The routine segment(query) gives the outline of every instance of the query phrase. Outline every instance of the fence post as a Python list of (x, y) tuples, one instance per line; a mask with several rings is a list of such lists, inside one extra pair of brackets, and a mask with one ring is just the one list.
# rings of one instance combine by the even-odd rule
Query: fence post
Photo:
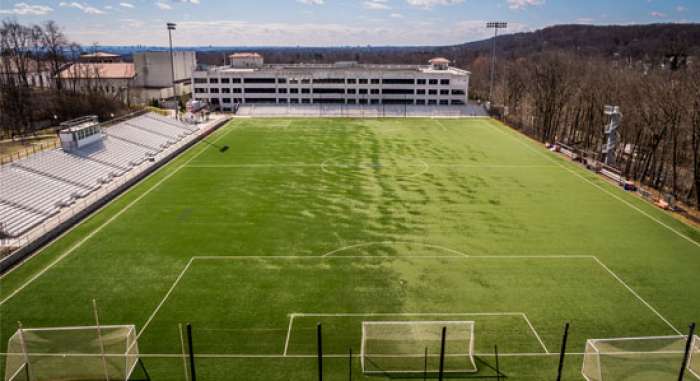
[(695, 332), (696, 324), (692, 323), (689, 327), (689, 332), (686, 344), (684, 356), (678, 380), (683, 381), (684, 379), (686, 369), (688, 365), (689, 358), (692, 344), (693, 344), (693, 339)]
[(190, 381), (196, 381), (195, 358), (193, 346), (192, 327), (190, 323), (188, 323), (187, 326), (188, 347), (189, 351), (190, 369)]
[(441, 345), (440, 355), (439, 370), (439, 378), (438, 376), (439, 381), (443, 381), (444, 373), (444, 358), (445, 354), (446, 336), (446, 330), (447, 330), (446, 326), (442, 328)]
[(348, 365), (348, 381), (352, 381), (352, 359), (353, 357), (352, 352), (352, 348), (349, 348)]
[(558, 372), (557, 381), (561, 381), (562, 377), (563, 368), (565, 357), (567, 341), (568, 341), (568, 333), (570, 325), (568, 321), (565, 325), (563, 337), (561, 346), (559, 363), (558, 368)]
[(318, 379), (319, 381), (323, 381), (323, 359), (322, 336), (322, 327), (320, 321), (317, 325), (317, 341), (318, 363)]

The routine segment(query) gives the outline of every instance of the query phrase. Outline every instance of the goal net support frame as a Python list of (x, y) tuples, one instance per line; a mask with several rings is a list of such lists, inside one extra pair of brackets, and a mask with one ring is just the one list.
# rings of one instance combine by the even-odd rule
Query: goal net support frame
[[(395, 375), (438, 374), (441, 370), (445, 374), (466, 374), (478, 372), (474, 357), (474, 321), (363, 321), (360, 359), (362, 372), (368, 375)], [(444, 355), (442, 351), (442, 340), (443, 328), (445, 332)]]
[[(588, 339), (586, 345), (581, 372), (586, 381), (610, 381), (622, 379), (633, 379), (643, 381), (653, 381), (676, 380), (683, 364), (688, 335), (676, 335), (672, 336), (656, 336), (601, 339)], [(685, 380), (700, 380), (700, 339), (699, 335), (694, 335), (691, 340), (688, 360), (685, 369), (686, 373), (692, 375)]]
[(110, 326), (87, 326), (44, 328), (19, 328), (8, 340), (5, 364), (4, 381), (30, 381), (48, 379), (127, 381), (140, 363), (138, 344), (136, 340), (136, 330), (134, 325), (112, 325)]

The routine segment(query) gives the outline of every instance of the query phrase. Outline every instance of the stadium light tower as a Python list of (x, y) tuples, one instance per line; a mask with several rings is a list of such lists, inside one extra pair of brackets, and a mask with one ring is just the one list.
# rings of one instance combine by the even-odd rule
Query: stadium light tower
[(172, 33), (176, 28), (176, 23), (167, 23), (167, 27), (169, 35), (169, 39), (171, 71), (171, 76), (173, 92), (174, 97), (176, 104), (175, 110), (176, 112), (176, 119), (178, 119), (179, 108), (179, 104), (176, 92), (174, 60), (173, 46), (172, 41)]
[(494, 83), (495, 79), (496, 61), (496, 42), (498, 34), (499, 29), (505, 29), (509, 26), (507, 22), (487, 22), (487, 29), (494, 29), (494, 37), (492, 47), (491, 71), (490, 75), (490, 79), (489, 102), (491, 103), (493, 100)]

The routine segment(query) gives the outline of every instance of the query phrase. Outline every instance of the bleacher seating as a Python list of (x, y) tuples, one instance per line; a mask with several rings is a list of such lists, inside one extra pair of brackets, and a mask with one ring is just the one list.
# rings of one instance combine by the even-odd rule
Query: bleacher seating
[(0, 195), (0, 235), (18, 237), (60, 212), (64, 208), (72, 205), (78, 200), (87, 196), (151, 158), (156, 156), (170, 146), (192, 136), (197, 130), (178, 121), (166, 118), (156, 114), (145, 114), (138, 117), (105, 128), (102, 140), (68, 152), (61, 149), (45, 151), (0, 167), (0, 181), (2, 188)]

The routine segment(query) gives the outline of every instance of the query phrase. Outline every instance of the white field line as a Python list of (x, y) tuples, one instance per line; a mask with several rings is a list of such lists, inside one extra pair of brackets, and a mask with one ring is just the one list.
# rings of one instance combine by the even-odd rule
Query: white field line
[(190, 267), (194, 260), (192, 257), (187, 263), (183, 269), (173, 283), (170, 288), (165, 295), (161, 300), (147, 320), (144, 325), (139, 332), (134, 342), (136, 343), (143, 333), (148, 327), (155, 316), (161, 308), (177, 286), (184, 275)]
[(470, 312), (468, 313), (294, 313), (290, 314), (290, 321), (285, 344), (284, 354), (286, 355), (291, 334), (292, 326), (292, 322), (295, 317), (454, 317), (465, 316), (463, 317), (473, 316), (477, 317), (482, 316), (508, 316), (521, 317), (525, 322), (534, 335), (542, 349), (543, 348), (545, 355), (550, 353), (537, 331), (532, 324), (525, 313), (519, 312)]
[(550, 353), (542, 339), (525, 313), (522, 313), (522, 316), (525, 321), (532, 331), (539, 343), (542, 347), (544, 349), (545, 353)]
[(655, 314), (675, 332), (680, 335), (683, 334), (652, 306), (644, 299), (634, 290), (628, 285), (615, 273), (611, 270), (601, 261), (596, 257), (594, 257), (595, 261), (612, 276), (641, 302)]
[(625, 205), (641, 214), (670, 231), (694, 245), (700, 248), (700, 243), (682, 233), (648, 213), (612, 192), (597, 184), (587, 178), (576, 171), (564, 165), (549, 155), (531, 146), (510, 133), (502, 130), (505, 126), (501, 125), (497, 125), (496, 130), (509, 137), (533, 152), (534, 152), (543, 157), (547, 160), (556, 164), (568, 172), (596, 188), (611, 197), (612, 197)]
[(290, 316), (288, 329), (285, 341), (283, 353), (284, 356), (287, 356), (288, 349), (293, 323), (294, 317), (295, 319), (295, 314), (291, 314)]
[[(277, 168), (318, 168), (321, 164), (297, 163), (262, 163), (240, 164), (204, 164), (191, 164), (186, 167), (191, 168)], [(554, 165), (519, 165), (497, 164), (485, 164), (481, 165), (477, 164), (455, 163), (429, 164), (426, 162), (430, 167), (449, 168), (482, 168), (486, 169), (513, 168), (523, 169), (528, 168), (555, 168), (559, 169), (561, 167)], [(356, 165), (330, 165), (326, 164), (324, 168), (333, 168), (356, 169), (371, 168), (370, 166)]]
[[(270, 358), (274, 359), (295, 358), (307, 359), (305, 358), (317, 358), (318, 354), (308, 355), (295, 355), (291, 354), (287, 355), (277, 354), (233, 354), (195, 354), (194, 358), (207, 359), (224, 359), (228, 358), (235, 359), (249, 359)], [(154, 354), (140, 353), (136, 355), (110, 354), (63, 354), (49, 353), (45, 354), (39, 353), (28, 353), (29, 356), (44, 357), (59, 357), (63, 358), (74, 357), (119, 357), (124, 358), (128, 357), (151, 358), (181, 358), (182, 354), (167, 353), (161, 354)], [(515, 352), (513, 353), (499, 353), (498, 357), (540, 357), (559, 356), (559, 353), (526, 352), (520, 353)], [(348, 354), (324, 354), (324, 357), (333, 358), (348, 358)], [(473, 356), (482, 357), (494, 357), (495, 353), (477, 353)], [(584, 356), (586, 353), (578, 352), (566, 352), (567, 356)], [(16, 356), (18, 353), (0, 353), (0, 357)], [(360, 358), (362, 355), (358, 353), (353, 353), (353, 358)]]
[[(391, 259), (395, 258), (428, 259), (458, 258), (463, 260), (470, 259), (583, 259), (592, 259), (630, 292), (634, 296), (653, 313), (672, 329), (676, 334), (683, 335), (670, 322), (619, 277), (606, 266), (595, 256), (475, 256), (458, 255), (434, 256), (397, 257), (377, 256), (328, 256), (328, 253), (320, 256), (196, 256), (192, 257), (158, 305), (137, 335), (137, 341), (155, 317), (159, 310), (167, 300), (188, 269), (195, 260), (235, 260), (258, 259), (343, 259), (374, 258)], [(299, 317), (304, 316), (353, 316), (348, 314), (293, 313), (289, 316)], [(545, 351), (549, 351), (534, 327), (526, 316), (524, 316), (526, 321), (539, 341)], [(450, 316), (433, 313), (425, 313), (425, 316)], [(383, 316), (380, 314), (368, 315), (360, 313), (356, 316)], [(285, 353), (288, 348), (288, 341), (285, 344)], [(401, 316), (397, 314), (392, 314), (395, 316)], [(457, 316), (466, 314), (455, 314)], [(483, 313), (487, 315), (490, 313)]]
[(442, 246), (408, 241), (379, 241), (375, 242), (369, 242), (352, 245), (347, 246), (339, 248), (329, 252), (322, 255), (322, 257), (328, 257), (340, 252), (356, 248), (372, 246), (383, 245), (392, 245), (399, 244), (414, 245), (431, 248), (442, 250), (460, 256), (469, 257), (469, 255), (465, 253)]

